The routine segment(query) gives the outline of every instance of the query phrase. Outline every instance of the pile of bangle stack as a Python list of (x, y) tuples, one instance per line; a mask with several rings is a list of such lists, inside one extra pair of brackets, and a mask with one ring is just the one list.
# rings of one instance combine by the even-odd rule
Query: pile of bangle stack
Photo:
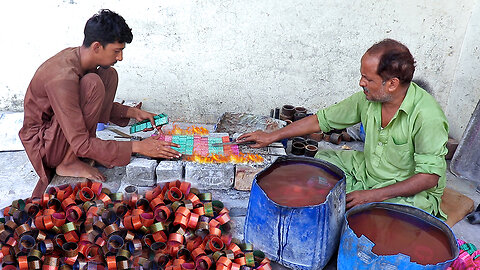
[(190, 187), (190, 183), (177, 181), (171, 182), (162, 187), (158, 186), (148, 191), (143, 196), (138, 194), (133, 186), (127, 187), (124, 193), (112, 193), (97, 182), (88, 181), (69, 186), (51, 187), (41, 199), (32, 201), (14, 200), (11, 206), (4, 208), (4, 218), (0, 223), (0, 260), (3, 269), (42, 269), (46, 270), (67, 269), (198, 269), (229, 269), (234, 270), (271, 269), (270, 262), (263, 252), (253, 249), (253, 245), (241, 243), (230, 236), (230, 214), (221, 201), (212, 200), (211, 193), (201, 193), (196, 189)]

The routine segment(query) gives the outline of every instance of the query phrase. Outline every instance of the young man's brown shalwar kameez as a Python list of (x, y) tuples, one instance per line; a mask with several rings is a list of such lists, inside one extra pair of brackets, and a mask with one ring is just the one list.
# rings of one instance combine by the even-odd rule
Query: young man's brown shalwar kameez
[(31, 197), (41, 197), (53, 176), (54, 170), (64, 158), (69, 146), (76, 156), (92, 159), (106, 166), (123, 166), (129, 163), (132, 152), (132, 142), (107, 141), (96, 138), (96, 126), (98, 122), (111, 122), (121, 126), (127, 125), (130, 118), (125, 118), (128, 107), (113, 101), (115, 96), (118, 82), (117, 72), (111, 67), (106, 69), (100, 68), (90, 72), (81, 70), (79, 47), (65, 49), (49, 59), (38, 68), (27, 90), (24, 102), (24, 123), (19, 135), (28, 156), (33, 166), (40, 178)]

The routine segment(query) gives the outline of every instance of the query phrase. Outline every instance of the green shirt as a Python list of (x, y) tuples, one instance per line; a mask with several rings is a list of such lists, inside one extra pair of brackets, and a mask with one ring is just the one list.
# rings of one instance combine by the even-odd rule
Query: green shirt
[(347, 175), (347, 193), (356, 190), (374, 189), (391, 185), (419, 173), (435, 174), (440, 176), (437, 186), (409, 197), (399, 197), (387, 200), (389, 202), (407, 204), (420, 208), (434, 215), (445, 218), (447, 217), (440, 209), (441, 198), (446, 182), (446, 162), (444, 157), (447, 152), (446, 145), (448, 138), (448, 122), (442, 110), (433, 97), (415, 83), (411, 83), (400, 108), (385, 128), (381, 128), (381, 103), (368, 101), (363, 92), (359, 92), (333, 106), (317, 111), (319, 125), (322, 131), (327, 132), (333, 129), (342, 129), (360, 122), (364, 124), (365, 134), (364, 152), (350, 151), (343, 153), (319, 152), (316, 157), (330, 161), (343, 169)]

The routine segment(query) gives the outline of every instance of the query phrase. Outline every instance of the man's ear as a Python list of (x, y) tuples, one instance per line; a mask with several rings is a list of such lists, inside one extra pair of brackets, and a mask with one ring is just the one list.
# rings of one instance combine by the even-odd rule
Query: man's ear
[(387, 88), (389, 92), (393, 92), (394, 91), (400, 87), (400, 82), (398, 78), (394, 77), (394, 78), (389, 79), (387, 83)]
[(100, 42), (96, 41), (94, 41), (91, 45), (92, 50), (96, 53), (100, 52), (99, 51), (102, 46)]

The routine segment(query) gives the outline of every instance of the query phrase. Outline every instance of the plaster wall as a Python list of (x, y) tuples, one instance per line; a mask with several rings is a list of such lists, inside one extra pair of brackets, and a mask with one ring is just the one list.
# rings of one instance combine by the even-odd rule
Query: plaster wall
[[(120, 80), (117, 96), (119, 100), (143, 101), (145, 110), (167, 113), (174, 120), (193, 122), (214, 122), (225, 111), (246, 112), (267, 115), (270, 109), (284, 104), (301, 105), (313, 110), (333, 104), (358, 91), (360, 59), (365, 50), (374, 43), (387, 37), (397, 39), (409, 47), (417, 62), (416, 76), (428, 81), (436, 98), (448, 116), (453, 136), (459, 140), (480, 95), (479, 77), (478, 52), (478, 25), (480, 17), (476, 0), (453, 1), (447, 0), (339, 1), (287, 0), (283, 1), (265, 0), (260, 1), (242, 0), (162, 0), (125, 1), (117, 0), (55, 0), (37, 1), (22, 0), (3, 2), (0, 11), (0, 60), (0, 110), (22, 111), (24, 93), (33, 74), (41, 63), (65, 47), (80, 45), (83, 39), (83, 28), (87, 19), (101, 8), (108, 8), (121, 14), (133, 30), (134, 40), (124, 51), (124, 60), (114, 65), (119, 72)], [(468, 98), (463, 98), (464, 90), (468, 88)]]

